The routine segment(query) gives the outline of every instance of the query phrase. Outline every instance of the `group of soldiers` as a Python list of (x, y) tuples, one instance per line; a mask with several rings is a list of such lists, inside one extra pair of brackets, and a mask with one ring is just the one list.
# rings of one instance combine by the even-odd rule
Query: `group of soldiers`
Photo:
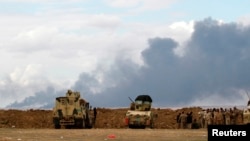
[(203, 128), (207, 128), (207, 125), (233, 125), (242, 124), (243, 122), (243, 111), (235, 107), (233, 108), (212, 108), (204, 109), (198, 113), (198, 117), (194, 118), (193, 117), (192, 112), (186, 113), (183, 110), (183, 112), (178, 114), (176, 119), (177, 121), (177, 128), (186, 129), (192, 129)]
[[(186, 113), (183, 111), (182, 112), (178, 114), (176, 119), (177, 125), (177, 129), (184, 129), (188, 128), (188, 129), (192, 128), (193, 118), (193, 114), (192, 112)], [(194, 122), (196, 120), (195, 118)]]

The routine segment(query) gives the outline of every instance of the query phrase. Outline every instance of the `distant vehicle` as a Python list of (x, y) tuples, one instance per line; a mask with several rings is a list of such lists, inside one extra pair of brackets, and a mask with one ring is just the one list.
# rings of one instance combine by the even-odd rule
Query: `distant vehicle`
[(135, 98), (135, 101), (134, 101), (129, 97), (130, 101), (131, 99), (130, 110), (127, 111), (125, 117), (125, 125), (130, 128), (154, 128), (154, 118), (158, 116), (156, 114), (155, 116), (151, 110), (152, 99), (151, 98), (149, 95), (140, 95)]
[(250, 126), (250, 98), (247, 92), (247, 95), (249, 99), (247, 105), (247, 109), (246, 107), (243, 111), (243, 123), (245, 124), (249, 124)]
[(80, 92), (74, 92), (70, 90), (68, 90), (65, 97), (56, 97), (55, 101), (55, 105), (53, 109), (53, 121), (55, 129), (59, 129), (63, 126), (66, 128), (92, 128), (93, 118), (90, 114), (89, 102), (88, 102), (80, 97)]

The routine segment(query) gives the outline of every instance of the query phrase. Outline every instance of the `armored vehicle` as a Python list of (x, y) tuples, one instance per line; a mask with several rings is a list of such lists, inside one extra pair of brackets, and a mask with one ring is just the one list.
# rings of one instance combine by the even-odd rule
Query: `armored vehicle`
[(131, 99), (130, 109), (126, 112), (125, 119), (125, 126), (129, 127), (130, 128), (153, 128), (154, 124), (154, 118), (156, 117), (151, 110), (151, 106), (152, 100), (150, 96), (148, 95), (140, 95), (135, 98), (135, 101), (134, 101), (129, 97), (130, 101)]
[(64, 126), (66, 128), (92, 128), (93, 118), (90, 113), (89, 102), (88, 102), (80, 97), (80, 92), (69, 90), (68, 90), (66, 94), (66, 96), (60, 97), (56, 97), (55, 101), (55, 105), (53, 109), (53, 119), (54, 127), (57, 129), (61, 128), (61, 126)]
[(250, 95), (249, 97), (247, 90), (246, 92), (246, 96), (247, 94), (249, 101), (248, 99), (247, 106), (247, 107), (243, 109), (243, 124), (247, 124), (250, 125)]
[(245, 124), (249, 124), (250, 126), (250, 98), (247, 104), (247, 109), (246, 107), (243, 111), (243, 123)]

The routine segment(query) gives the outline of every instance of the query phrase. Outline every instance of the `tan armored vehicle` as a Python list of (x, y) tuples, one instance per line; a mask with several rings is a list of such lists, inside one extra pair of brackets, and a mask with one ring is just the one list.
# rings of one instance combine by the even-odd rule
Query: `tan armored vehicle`
[(135, 101), (131, 100), (131, 98), (128, 98), (132, 101), (130, 105), (130, 110), (128, 110), (125, 116), (125, 125), (129, 127), (130, 128), (153, 128), (154, 126), (154, 118), (156, 117), (151, 110), (151, 106), (152, 100), (150, 96), (148, 95), (140, 95), (136, 97)]
[(53, 119), (54, 127), (57, 129), (61, 128), (61, 126), (64, 126), (66, 128), (92, 128), (93, 118), (90, 114), (90, 112), (89, 103), (80, 97), (80, 92), (73, 92), (72, 90), (68, 90), (65, 97), (56, 97), (55, 101), (55, 105), (53, 109)]
[(247, 109), (246, 107), (243, 111), (243, 123), (246, 124), (250, 124), (250, 99), (247, 104)]

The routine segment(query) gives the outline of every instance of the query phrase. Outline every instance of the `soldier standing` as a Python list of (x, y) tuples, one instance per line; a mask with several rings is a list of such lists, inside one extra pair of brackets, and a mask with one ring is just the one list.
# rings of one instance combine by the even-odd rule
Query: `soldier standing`
[(211, 109), (207, 109), (206, 111), (205, 118), (205, 125), (204, 125), (206, 129), (207, 127), (207, 126), (212, 124), (212, 117), (213, 119), (212, 114), (212, 110)]
[(230, 125), (231, 124), (230, 117), (230, 112), (227, 108), (225, 111), (225, 123), (226, 125)]
[(175, 128), (179, 129), (180, 127), (180, 117), (181, 113), (179, 113), (176, 117), (176, 119), (177, 127)]
[(186, 128), (187, 118), (187, 113), (186, 115), (184, 111), (183, 111), (180, 116), (180, 120), (179, 118), (181, 126), (180, 127), (181, 129), (185, 129)]
[(230, 122), (233, 126), (234, 125), (236, 124), (236, 120), (235, 117), (236, 119), (236, 115), (235, 111), (230, 108)]
[(190, 113), (187, 113), (187, 128), (190, 129), (191, 129), (192, 125), (193, 118), (192, 120), (193, 117), (192, 112), (188, 112)]
[(239, 109), (235, 107), (234, 112), (235, 110), (236, 115), (235, 120), (236, 123), (234, 124), (242, 124), (243, 122), (243, 112)]
[(214, 111), (214, 119), (213, 117), (214, 123), (215, 125), (219, 125), (219, 109), (216, 108)]
[(96, 120), (97, 112), (97, 110), (95, 106), (93, 110), (94, 114), (94, 122)]
[(223, 111), (221, 107), (219, 110), (218, 108), (218, 114), (217, 123), (218, 125), (222, 125), (224, 123), (223, 116)]
[(202, 111), (198, 112), (198, 116), (199, 114), (198, 120), (200, 128), (204, 128), (205, 127), (204, 123), (205, 125), (205, 117), (204, 119), (205, 115), (204, 116), (205, 113), (203, 109)]
[(96, 122), (97, 111), (96, 107), (94, 107), (93, 110), (93, 117), (94, 115), (93, 122), (94, 127)]

